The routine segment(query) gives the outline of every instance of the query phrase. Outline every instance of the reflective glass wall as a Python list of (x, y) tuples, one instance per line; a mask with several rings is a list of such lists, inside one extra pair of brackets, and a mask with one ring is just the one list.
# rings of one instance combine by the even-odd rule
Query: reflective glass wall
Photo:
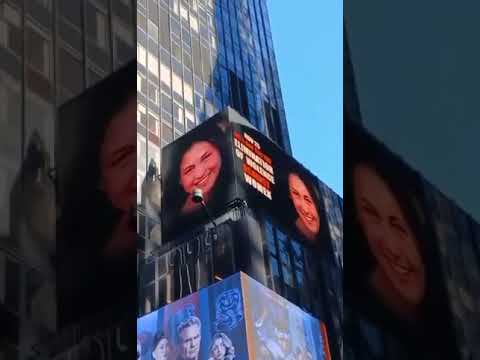
[[(51, 332), (55, 330), (54, 308), (31, 311), (40, 304), (52, 301), (39, 298), (34, 294), (48, 294), (47, 298), (53, 296), (52, 284), (53, 276), (52, 260), (55, 250), (55, 185), (54, 140), (57, 107), (61, 105), (135, 57), (135, 0), (0, 0), (0, 114), (0, 272), (3, 277), (0, 288), (0, 301), (12, 320), (12, 328), (24, 321), (34, 321), (42, 331)], [(6, 353), (6, 358), (26, 357), (26, 352), (20, 355), (18, 345), (14, 340), (12, 346)], [(37, 341), (32, 335), (31, 343)]]

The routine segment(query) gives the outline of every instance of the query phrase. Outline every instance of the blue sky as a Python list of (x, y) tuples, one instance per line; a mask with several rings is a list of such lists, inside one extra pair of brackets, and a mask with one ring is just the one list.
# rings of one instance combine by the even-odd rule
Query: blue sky
[(303, 0), (293, 5), (292, 1), (278, 0), (267, 0), (274, 43), (294, 157), (301, 162), (337, 193), (343, 197), (343, 41), (342, 21), (343, 17), (343, 2), (338, 0)]

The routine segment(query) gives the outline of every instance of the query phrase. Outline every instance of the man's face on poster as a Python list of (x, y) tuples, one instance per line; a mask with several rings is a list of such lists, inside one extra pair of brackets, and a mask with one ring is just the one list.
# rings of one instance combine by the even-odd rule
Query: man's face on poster
[(132, 96), (122, 110), (115, 114), (108, 124), (105, 134), (101, 149), (100, 161), (101, 167), (101, 187), (105, 192), (115, 208), (125, 211), (127, 211), (135, 207), (136, 203), (136, 138), (137, 134), (136, 127), (136, 98)]
[(277, 343), (280, 347), (285, 355), (289, 353), (290, 349), (290, 337), (288, 332), (282, 329), (275, 328), (275, 334), (277, 341)]
[(197, 141), (190, 146), (183, 156), (180, 165), (180, 183), (187, 194), (191, 194), (194, 189), (199, 189), (203, 191), (203, 195), (207, 197), (208, 195), (214, 187), (220, 172), (222, 164), (221, 154), (217, 146), (208, 141)]
[(198, 360), (201, 340), (201, 330), (199, 324), (193, 324), (186, 327), (180, 331), (179, 336), (179, 351), (181, 359), (188, 360)]
[(298, 175), (294, 173), (290, 173), (288, 179), (289, 191), (290, 197), (296, 210), (298, 217), (296, 224), (298, 230), (310, 240), (314, 240), (320, 229), (320, 220), (317, 208), (313, 197), (306, 185)]

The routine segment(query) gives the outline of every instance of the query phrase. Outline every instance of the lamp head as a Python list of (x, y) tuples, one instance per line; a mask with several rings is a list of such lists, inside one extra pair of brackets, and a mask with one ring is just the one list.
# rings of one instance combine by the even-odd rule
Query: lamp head
[(192, 192), (192, 199), (194, 202), (195, 203), (201, 203), (204, 201), (203, 192), (202, 190), (198, 188), (194, 188)]

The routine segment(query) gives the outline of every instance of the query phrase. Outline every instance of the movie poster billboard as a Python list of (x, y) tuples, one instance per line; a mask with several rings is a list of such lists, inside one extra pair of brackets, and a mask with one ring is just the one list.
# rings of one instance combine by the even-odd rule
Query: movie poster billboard
[(251, 359), (286, 360), (330, 360), (330, 356), (325, 329), (318, 320), (302, 310), (273, 291), (265, 287), (256, 281), (244, 275), (242, 281), (246, 305), (246, 313), (247, 331), (249, 342), (249, 351)]
[[(345, 174), (344, 261), (344, 293), (348, 307), (370, 322), (383, 334), (388, 335), (393, 347), (398, 347), (404, 355), (397, 358), (448, 359), (458, 359), (458, 348), (452, 322), (452, 314), (446, 293), (446, 285), (439, 259), (438, 239), (435, 233), (431, 215), (432, 210), (426, 201), (423, 181), (420, 175), (362, 128), (349, 122), (345, 122), (345, 137), (346, 149), (344, 159)], [(363, 335), (350, 332), (354, 328), (349, 328), (350, 341), (358, 340)]]
[(325, 360), (329, 359), (324, 330), (318, 321), (278, 295), (242, 273), (238, 273), (221, 281), (138, 319), (137, 324), (137, 359), (142, 360), (246, 360), (250, 359), (275, 360), (292, 359)]
[(56, 137), (56, 162), (58, 191), (57, 256), (57, 286), (60, 327), (71, 322), (90, 317), (124, 301), (136, 304), (136, 220), (135, 216), (136, 198), (136, 63), (132, 62), (78, 97), (61, 106), (59, 110)]
[(244, 302), (239, 274), (235, 274), (219, 283), (212, 285), (160, 309), (137, 320), (137, 359), (146, 360), (214, 360), (249, 360), (246, 336), (244, 312)]
[(322, 198), (320, 194), (318, 179), (305, 168), (247, 122), (230, 108), (224, 112), (216, 115), (174, 142), (165, 147), (162, 152), (162, 185), (163, 190), (162, 209), (162, 228), (163, 237), (167, 242), (189, 227), (209, 220), (205, 210), (200, 203), (195, 203), (192, 194), (194, 189), (202, 190), (205, 203), (211, 216), (215, 217), (226, 211), (228, 203), (236, 199), (246, 200), (250, 208), (265, 210), (280, 223), (308, 244), (316, 247), (329, 240), (329, 232)]

